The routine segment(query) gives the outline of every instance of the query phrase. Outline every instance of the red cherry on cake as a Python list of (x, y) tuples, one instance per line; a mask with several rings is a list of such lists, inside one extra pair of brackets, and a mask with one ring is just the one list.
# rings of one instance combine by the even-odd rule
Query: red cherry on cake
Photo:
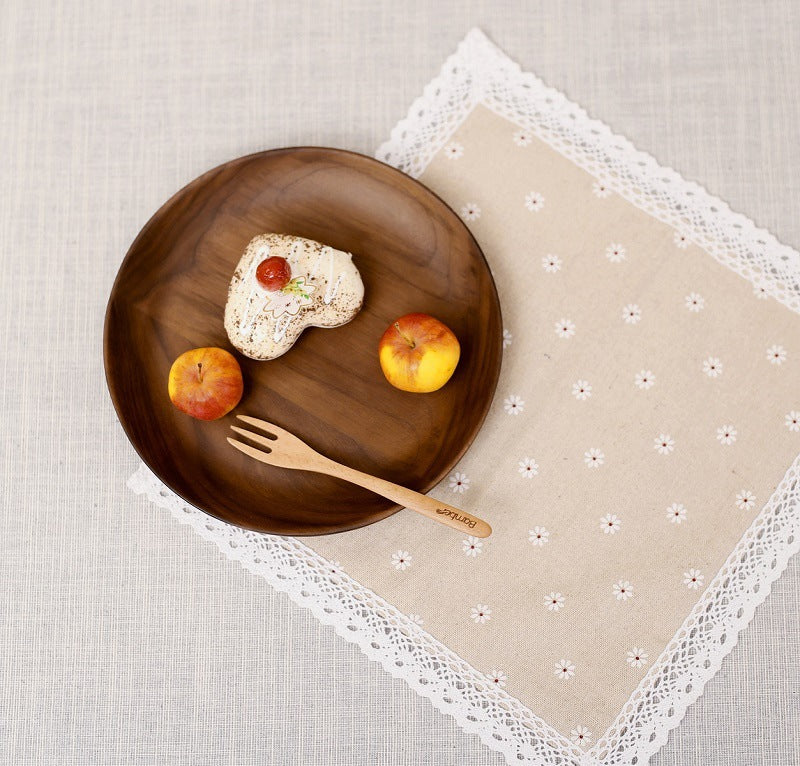
[(285, 258), (278, 256), (274, 256), (268, 258), (260, 263), (256, 270), (256, 278), (260, 285), (269, 291), (278, 291), (285, 287), (289, 282), (291, 278), (291, 268), (288, 262)]

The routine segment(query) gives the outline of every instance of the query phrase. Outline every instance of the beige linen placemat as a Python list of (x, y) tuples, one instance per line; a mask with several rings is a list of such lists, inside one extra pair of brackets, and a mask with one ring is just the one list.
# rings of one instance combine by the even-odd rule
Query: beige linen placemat
[(265, 576), (456, 718), (514, 763), (641, 764), (655, 751), (711, 676), (798, 543), (796, 458), (800, 452), (800, 257), (696, 187), (660, 167), (530, 75), (524, 74), (478, 32), (473, 30), (378, 155), (420, 179), (460, 213), (484, 249), (496, 281), (504, 315), (504, 361), (497, 394), (482, 431), (455, 472), (432, 493), (489, 519), (496, 532), (487, 540), (459, 536), (407, 513), (354, 532), (298, 542), (235, 530), (182, 505), (143, 470), (131, 481), (251, 569)]

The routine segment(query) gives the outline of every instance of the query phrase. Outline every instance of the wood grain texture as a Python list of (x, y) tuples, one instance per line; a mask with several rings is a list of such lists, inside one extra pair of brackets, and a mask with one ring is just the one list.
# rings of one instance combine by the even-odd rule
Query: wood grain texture
[(454, 529), (461, 533), (483, 538), (490, 536), (492, 531), (489, 524), (476, 516), (437, 499), (333, 461), (314, 450), (293, 434), (263, 420), (239, 414), (236, 418), (259, 430), (253, 430), (231, 425), (232, 430), (246, 441), (228, 437), (228, 442), (244, 454), (267, 465), (317, 472), (342, 479), (367, 489), (404, 507)]
[[(447, 474), (474, 438), (490, 406), (499, 373), (502, 350), (502, 325), (498, 298), (488, 266), (475, 240), (451, 208), (418, 182), (371, 158), (340, 150), (305, 147), (270, 151), (240, 158), (207, 172), (173, 196), (144, 227), (123, 261), (107, 306), (104, 341), (106, 376), (111, 396), (125, 431), (142, 458), (165, 483), (188, 502), (221, 519), (259, 531), (293, 535), (320, 534), (355, 528), (384, 518), (400, 507), (372, 493), (332, 477), (256, 464), (226, 442), (236, 412), (263, 417), (286, 428), (331, 459), (425, 493)], [(365, 305), (353, 321), (337, 329), (308, 328), (287, 355), (266, 363), (250, 360), (232, 349), (222, 323), (229, 280), (244, 248), (255, 234), (272, 231), (308, 237), (352, 253), (365, 285)], [(461, 361), (451, 381), (437, 393), (415, 394), (395, 390), (385, 381), (378, 362), (377, 341), (392, 319), (414, 310), (434, 315), (451, 327), (461, 342)], [(197, 346), (221, 346), (238, 356), (245, 379), (245, 392), (239, 407), (226, 417), (210, 423), (195, 420), (174, 409), (166, 393), (170, 363), (182, 352)]]

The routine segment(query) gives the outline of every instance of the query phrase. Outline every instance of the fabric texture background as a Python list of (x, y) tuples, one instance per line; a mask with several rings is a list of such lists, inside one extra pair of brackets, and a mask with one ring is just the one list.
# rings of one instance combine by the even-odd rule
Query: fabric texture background
[[(698, 181), (792, 245), (800, 245), (796, 78), (800, 8), (784, 0), (757, 7), (732, 2), (701, 7), (675, 0), (661, 5), (573, 2), (530, 8), (524, 3), (414, 3), (278, 4), (201, 2), (176, 4), (24, 3), (13, 1), (0, 10), (0, 126), (3, 193), (0, 199), (0, 363), (2, 367), (2, 575), (7, 595), (0, 634), (0, 755), (5, 763), (498, 764), (503, 760), (307, 615), (124, 486), (138, 462), (115, 418), (103, 381), (101, 351), (102, 311), (119, 262), (141, 225), (171, 193), (212, 165), (258, 149), (303, 143), (337, 145), (371, 154), (470, 26), (479, 25), (513, 57), (666, 164)], [(652, 762), (656, 764), (798, 763), (800, 563), (795, 560), (687, 719)]]

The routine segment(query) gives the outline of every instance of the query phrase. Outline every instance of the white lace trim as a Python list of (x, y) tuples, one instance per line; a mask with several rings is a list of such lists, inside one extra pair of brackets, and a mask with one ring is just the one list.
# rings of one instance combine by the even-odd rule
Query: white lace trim
[(301, 606), (307, 607), (322, 623), (332, 626), (340, 636), (358, 645), (369, 658), (378, 662), (392, 675), (403, 679), (420, 694), (430, 699), (438, 709), (453, 716), (465, 730), (477, 734), (486, 745), (504, 753), (509, 762), (553, 766), (579, 766), (585, 754), (483, 674), (477, 671), (386, 601), (358, 583), (296, 538), (267, 535), (233, 526), (209, 516), (188, 504), (164, 486), (143, 463), (127, 484), (136, 494), (145, 494), (155, 504), (170, 511), (181, 522), (189, 525), (203, 538), (216, 544), (225, 555), (253, 573), (262, 577)]
[[(265, 535), (227, 525), (186, 504), (169, 490), (143, 465), (129, 480), (129, 486), (189, 525), (234, 560), (304, 606), (393, 675), (400, 678), (492, 748), (503, 753), (509, 763), (544, 766), (628, 766), (646, 763), (715, 673), (794, 552), (800, 548), (800, 456), (744, 536), (669, 645), (659, 657), (605, 735), (586, 753), (391, 606), (296, 539)], [(530, 130), (642, 208), (685, 233), (720, 261), (795, 311), (800, 311), (800, 255), (701, 189), (655, 162), (531, 75), (522, 72), (477, 30), (472, 30), (379, 151), (378, 157), (417, 176), (478, 101)]]
[(416, 178), (478, 102), (536, 135), (639, 208), (675, 228), (718, 260), (794, 311), (800, 313), (800, 253), (787, 246), (693, 182), (686, 181), (674, 170), (660, 166), (652, 156), (638, 150), (626, 139), (613, 133), (607, 125), (589, 117), (583, 109), (530, 73), (524, 72), (478, 30), (472, 29), (443, 67), (439, 76), (426, 86), (422, 96), (413, 103), (408, 116), (396, 125), (389, 140), (380, 147), (375, 156)]

